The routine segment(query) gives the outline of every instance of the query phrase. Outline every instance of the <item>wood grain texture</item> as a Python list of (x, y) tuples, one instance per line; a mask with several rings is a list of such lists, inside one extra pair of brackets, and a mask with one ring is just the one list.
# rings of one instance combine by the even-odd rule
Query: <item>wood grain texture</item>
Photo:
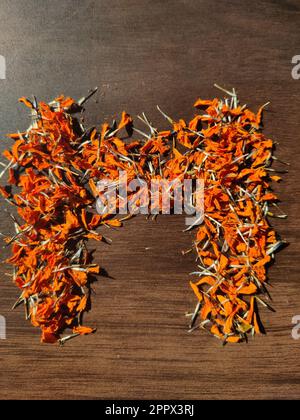
[[(129, 221), (123, 229), (110, 232), (113, 246), (99, 244), (94, 257), (111, 276), (101, 278), (96, 285), (92, 311), (86, 317), (88, 324), (98, 328), (97, 334), (72, 341), (64, 348), (39, 344), (39, 332), (24, 320), (23, 309), (9, 310), (17, 297), (17, 291), (5, 273), (10, 270), (6, 265), (1, 268), (0, 314), (7, 318), (7, 341), (0, 341), (0, 398), (5, 399), (85, 399), (89, 398), (178, 399), (300, 398), (300, 342), (291, 338), (291, 318), (300, 313), (299, 263), (300, 211), (299, 163), (300, 159), (300, 82), (291, 78), (291, 57), (300, 53), (300, 5), (298, 0), (281, 1), (277, 0), (248, 1), (230, 0), (45, 0), (0, 0), (0, 54), (7, 58), (7, 80), (0, 80), (0, 107), (1, 135), (26, 127), (28, 114), (17, 102), (18, 97), (34, 94), (40, 99), (47, 100), (62, 92), (78, 98), (96, 85), (100, 87), (99, 101), (89, 103), (87, 115), (87, 123), (97, 123), (114, 117), (124, 109), (134, 115), (143, 110), (158, 124), (165, 125), (155, 110), (156, 103), (174, 117), (192, 117), (192, 103), (198, 96), (207, 97), (218, 94), (212, 85), (216, 82), (228, 88), (236, 87), (242, 101), (255, 108), (268, 101), (272, 101), (265, 119), (266, 133), (279, 142), (277, 156), (291, 163), (290, 172), (279, 188), (284, 210), (288, 212), (289, 219), (275, 224), (282, 237), (291, 243), (278, 257), (270, 272), (271, 291), (277, 313), (261, 311), (268, 335), (258, 337), (246, 344), (221, 346), (217, 340), (199, 331), (188, 334), (185, 313), (194, 307), (195, 299), (188, 285), (189, 273), (196, 268), (192, 254), (182, 258), (181, 250), (189, 247), (193, 236), (182, 233), (184, 222), (180, 216), (160, 217), (157, 222), (148, 222), (142, 217)], [(0, 230), (8, 234), (11, 229), (5, 203), (1, 202)], [(8, 256), (8, 250), (3, 249), (1, 260)], [(5, 139), (1, 144), (2, 149), (10, 142)]]

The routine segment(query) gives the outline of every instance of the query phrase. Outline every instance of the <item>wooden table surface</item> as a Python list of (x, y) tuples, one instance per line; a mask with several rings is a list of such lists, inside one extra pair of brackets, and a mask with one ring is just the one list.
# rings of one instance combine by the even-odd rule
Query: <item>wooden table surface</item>
[[(95, 287), (92, 310), (86, 318), (88, 324), (99, 328), (96, 335), (75, 339), (62, 348), (39, 344), (39, 332), (25, 321), (22, 308), (10, 311), (18, 292), (7, 275), (10, 267), (1, 265), (0, 314), (7, 319), (7, 340), (0, 340), (0, 399), (7, 399), (95, 399), (212, 399), (275, 399), (298, 399), (300, 395), (300, 342), (291, 338), (292, 316), (300, 314), (299, 238), (300, 192), (299, 180), (300, 144), (300, 81), (291, 77), (292, 57), (300, 53), (300, 0), (264, 0), (260, 1), (214, 0), (0, 0), (1, 31), (0, 36), (0, 54), (5, 57), (7, 69), (6, 80), (0, 80), (0, 127), (2, 139), (6, 133), (24, 129), (28, 122), (28, 113), (16, 100), (21, 96), (36, 95), (39, 99), (48, 100), (61, 92), (78, 98), (95, 86), (99, 87), (98, 101), (92, 100), (87, 108), (87, 121), (94, 124), (115, 117), (124, 109), (134, 115), (144, 110), (158, 124), (164, 124), (155, 109), (157, 103), (174, 118), (193, 116), (193, 101), (199, 96), (207, 98), (220, 93), (212, 87), (216, 82), (227, 88), (236, 87), (242, 101), (255, 109), (271, 100), (265, 119), (266, 133), (279, 142), (276, 156), (291, 163), (290, 171), (278, 188), (288, 219), (274, 223), (281, 235), (291, 244), (278, 255), (269, 275), (275, 313), (262, 310), (261, 314), (267, 331), (267, 336), (259, 336), (245, 344), (221, 346), (219, 341), (201, 331), (188, 334), (185, 313), (194, 307), (195, 299), (188, 285), (189, 275), (196, 267), (193, 255), (182, 256), (180, 251), (189, 247), (194, 234), (183, 234), (184, 222), (180, 216), (162, 216), (155, 222), (147, 221), (142, 217), (129, 221), (123, 229), (109, 232), (114, 244), (110, 246), (99, 244), (95, 259), (107, 270), (109, 277), (101, 277)], [(12, 229), (7, 213), (8, 206), (1, 201), (0, 231), (8, 234)], [(3, 248), (1, 260), (9, 255), (9, 250)], [(10, 141), (3, 139), (1, 149), (8, 145)]]

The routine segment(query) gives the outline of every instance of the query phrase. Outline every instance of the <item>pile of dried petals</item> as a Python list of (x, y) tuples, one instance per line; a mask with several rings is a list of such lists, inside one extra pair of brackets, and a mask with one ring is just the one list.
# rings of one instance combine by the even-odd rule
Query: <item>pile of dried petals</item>
[[(188, 123), (182, 120), (176, 122), (163, 113), (172, 126), (171, 131), (157, 131), (144, 115), (140, 117), (149, 129), (149, 135), (135, 130), (145, 138), (128, 142), (120, 137), (120, 130), (132, 131), (133, 125), (131, 117), (124, 112), (119, 124), (103, 124), (99, 133), (96, 128), (86, 129), (76, 114), (82, 111), (86, 97), (76, 103), (73, 99), (62, 96), (48, 104), (34, 100), (20, 99), (31, 111), (33, 123), (26, 132), (9, 135), (15, 142), (12, 149), (3, 153), (9, 162), (2, 173), (9, 171), (9, 186), (1, 187), (2, 196), (17, 208), (19, 220), (13, 216), (16, 232), (14, 237), (6, 238), (6, 242), (12, 245), (12, 257), (8, 260), (14, 267), (14, 282), (22, 292), (15, 306), (24, 303), (28, 319), (42, 330), (42, 341), (63, 343), (70, 338), (95, 331), (82, 325), (82, 315), (90, 306), (91, 281), (101, 270), (93, 261), (87, 246), (87, 240), (106, 241), (97, 228), (104, 226), (120, 227), (123, 223), (109, 214), (102, 216), (95, 212), (95, 202), (98, 195), (96, 183), (104, 177), (115, 181), (119, 175), (119, 170), (126, 171), (129, 182), (137, 176), (149, 181), (154, 178), (172, 179), (185, 177), (205, 180), (205, 214), (203, 223), (198, 226), (194, 245), (198, 261), (197, 281), (190, 283), (198, 301), (195, 311), (191, 316), (191, 329), (198, 327), (205, 328), (224, 342), (237, 342), (245, 340), (248, 334), (261, 332), (256, 303), (269, 306), (260, 296), (266, 294), (266, 266), (282, 243), (268, 223), (267, 216), (272, 214), (269, 209), (270, 205), (276, 206), (277, 198), (270, 188), (270, 180), (280, 181), (270, 168), (273, 157), (273, 142), (262, 134), (261, 127), (263, 106), (256, 115), (245, 106), (240, 106), (234, 90), (226, 93), (229, 99), (197, 100), (195, 106), (200, 112)], [(73, 334), (62, 338), (62, 334), (69, 327)], [(199, 315), (200, 323), (195, 323)]]

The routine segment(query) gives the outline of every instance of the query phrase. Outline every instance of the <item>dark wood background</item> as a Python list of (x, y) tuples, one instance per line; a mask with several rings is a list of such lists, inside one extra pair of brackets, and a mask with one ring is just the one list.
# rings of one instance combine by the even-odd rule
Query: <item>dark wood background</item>
[[(260, 1), (218, 0), (0, 0), (0, 54), (5, 56), (7, 64), (7, 80), (0, 80), (0, 126), (3, 148), (9, 144), (4, 134), (25, 128), (29, 122), (27, 112), (16, 100), (21, 96), (35, 94), (39, 99), (48, 100), (61, 92), (78, 98), (97, 85), (99, 89), (98, 102), (94, 100), (88, 105), (87, 119), (88, 123), (98, 123), (116, 116), (124, 109), (133, 115), (144, 110), (158, 124), (164, 124), (155, 109), (156, 103), (174, 117), (191, 117), (193, 113), (192, 103), (198, 97), (209, 97), (219, 94), (212, 86), (216, 82), (228, 88), (236, 87), (243, 102), (256, 109), (265, 102), (272, 101), (266, 116), (266, 133), (279, 142), (277, 156), (291, 163), (290, 171), (279, 188), (283, 209), (289, 213), (289, 220), (274, 223), (282, 236), (291, 243), (278, 257), (270, 272), (271, 292), (276, 313), (261, 311), (268, 335), (257, 337), (246, 344), (221, 346), (217, 340), (200, 331), (188, 334), (185, 313), (194, 307), (195, 299), (188, 285), (189, 273), (195, 269), (194, 256), (181, 256), (181, 250), (188, 248), (192, 238), (191, 234), (183, 234), (184, 223), (181, 217), (160, 217), (157, 222), (149, 222), (141, 217), (129, 222), (121, 230), (109, 232), (113, 246), (98, 245), (96, 258), (112, 278), (101, 278), (96, 285), (92, 311), (86, 318), (88, 324), (99, 328), (96, 335), (77, 339), (62, 348), (40, 344), (38, 331), (25, 321), (22, 308), (10, 311), (18, 292), (7, 275), (9, 267), (5, 265), (1, 267), (0, 312), (7, 320), (7, 341), (0, 341), (0, 398), (84, 399), (88, 398), (179, 399), (287, 398), (298, 399), (300, 395), (300, 341), (291, 339), (292, 317), (300, 313), (299, 239), (300, 189), (299, 185), (300, 133), (300, 80), (292, 80), (291, 73), (293, 56), (300, 53), (300, 0), (264, 0)], [(12, 227), (5, 211), (7, 205), (1, 201), (1, 232), (10, 233)], [(1, 260), (9, 255), (8, 250), (2, 249)]]

